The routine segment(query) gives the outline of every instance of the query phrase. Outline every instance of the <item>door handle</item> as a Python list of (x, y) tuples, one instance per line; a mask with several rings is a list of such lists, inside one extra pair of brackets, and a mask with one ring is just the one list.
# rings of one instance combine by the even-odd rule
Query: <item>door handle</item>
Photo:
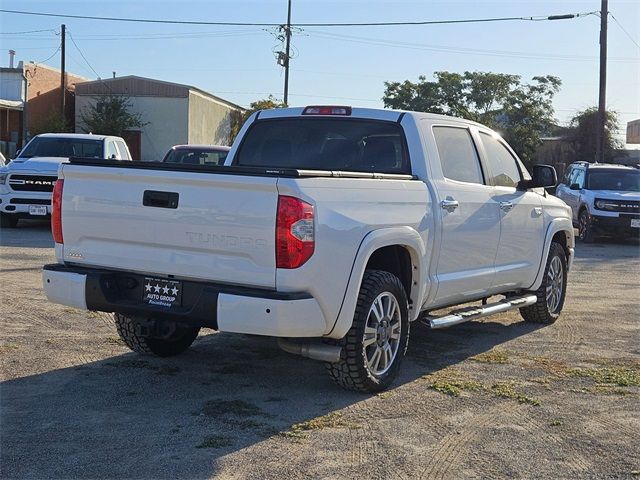
[(155, 191), (149, 190), (145, 190), (143, 194), (143, 205), (145, 206), (162, 208), (177, 209), (179, 199), (179, 195), (177, 192)]
[(441, 201), (441, 207), (448, 212), (451, 213), (459, 206), (459, 202), (450, 197), (445, 198), (447, 199)]
[(512, 202), (504, 201), (506, 202), (500, 202), (500, 209), (505, 212), (509, 212), (513, 207), (514, 206)]

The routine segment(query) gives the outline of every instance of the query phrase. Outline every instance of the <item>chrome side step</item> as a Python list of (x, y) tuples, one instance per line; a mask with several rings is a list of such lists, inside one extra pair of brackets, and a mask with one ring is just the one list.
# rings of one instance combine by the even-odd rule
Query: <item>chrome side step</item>
[(496, 303), (484, 305), (476, 307), (469, 307), (453, 311), (444, 316), (436, 316), (424, 315), (423, 320), (430, 328), (435, 329), (444, 328), (476, 319), (507, 311), (532, 305), (536, 303), (537, 299), (536, 295), (526, 295), (526, 296), (506, 298)]

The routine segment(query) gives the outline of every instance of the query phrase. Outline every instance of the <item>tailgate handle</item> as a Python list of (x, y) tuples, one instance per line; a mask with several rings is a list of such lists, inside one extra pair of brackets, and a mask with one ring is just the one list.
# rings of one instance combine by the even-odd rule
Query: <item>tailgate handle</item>
[(145, 190), (143, 196), (143, 205), (152, 207), (176, 209), (178, 206), (179, 194), (176, 192), (169, 192), (159, 191)]

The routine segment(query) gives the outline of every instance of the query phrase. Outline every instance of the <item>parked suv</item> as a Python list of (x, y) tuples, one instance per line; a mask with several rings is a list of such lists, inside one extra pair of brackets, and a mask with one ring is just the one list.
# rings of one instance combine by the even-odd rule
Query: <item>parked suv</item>
[(608, 164), (590, 164), (586, 162), (577, 162), (570, 165), (563, 181), (556, 189), (556, 195), (572, 208), (573, 223), (579, 230), (579, 238), (586, 243), (592, 242), (600, 235), (613, 235), (617, 237), (640, 236), (640, 170), (627, 166)]
[(63, 133), (40, 134), (32, 138), (10, 163), (0, 169), (0, 216), (1, 226), (5, 228), (15, 228), (20, 218), (41, 218), (51, 214), (51, 198), (54, 185), (58, 175), (59, 164), (66, 162), (72, 157), (118, 160), (132, 160), (128, 148), (123, 139), (119, 137), (85, 134)]

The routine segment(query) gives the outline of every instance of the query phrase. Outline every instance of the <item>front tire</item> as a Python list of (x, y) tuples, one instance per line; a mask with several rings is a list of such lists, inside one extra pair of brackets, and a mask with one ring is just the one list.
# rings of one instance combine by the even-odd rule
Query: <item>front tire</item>
[(406, 293), (399, 279), (387, 271), (367, 270), (364, 275), (358, 298), (352, 326), (346, 336), (337, 343), (344, 348), (339, 362), (326, 364), (328, 373), (337, 384), (346, 389), (364, 392), (377, 392), (386, 389), (396, 377), (407, 348), (409, 335), (408, 306)]
[(560, 315), (565, 301), (567, 281), (567, 264), (566, 255), (563, 247), (558, 243), (552, 242), (550, 248), (542, 284), (535, 293), (538, 301), (534, 304), (520, 309), (521, 315), (525, 321), (533, 323), (548, 324), (554, 323)]
[(578, 238), (585, 243), (593, 243), (594, 239), (593, 228), (590, 216), (587, 210), (583, 209), (579, 215), (579, 222), (578, 226), (579, 230)]
[(155, 338), (139, 335), (136, 331), (136, 324), (135, 320), (122, 314), (116, 313), (114, 315), (117, 331), (120, 337), (131, 350), (141, 354), (165, 357), (174, 356), (184, 352), (189, 348), (196, 338), (200, 329), (196, 328), (177, 327), (173, 333), (166, 338)]
[(2, 213), (0, 215), (0, 227), (5, 228), (16, 228), (19, 220), (20, 219), (16, 216), (18, 215)]

